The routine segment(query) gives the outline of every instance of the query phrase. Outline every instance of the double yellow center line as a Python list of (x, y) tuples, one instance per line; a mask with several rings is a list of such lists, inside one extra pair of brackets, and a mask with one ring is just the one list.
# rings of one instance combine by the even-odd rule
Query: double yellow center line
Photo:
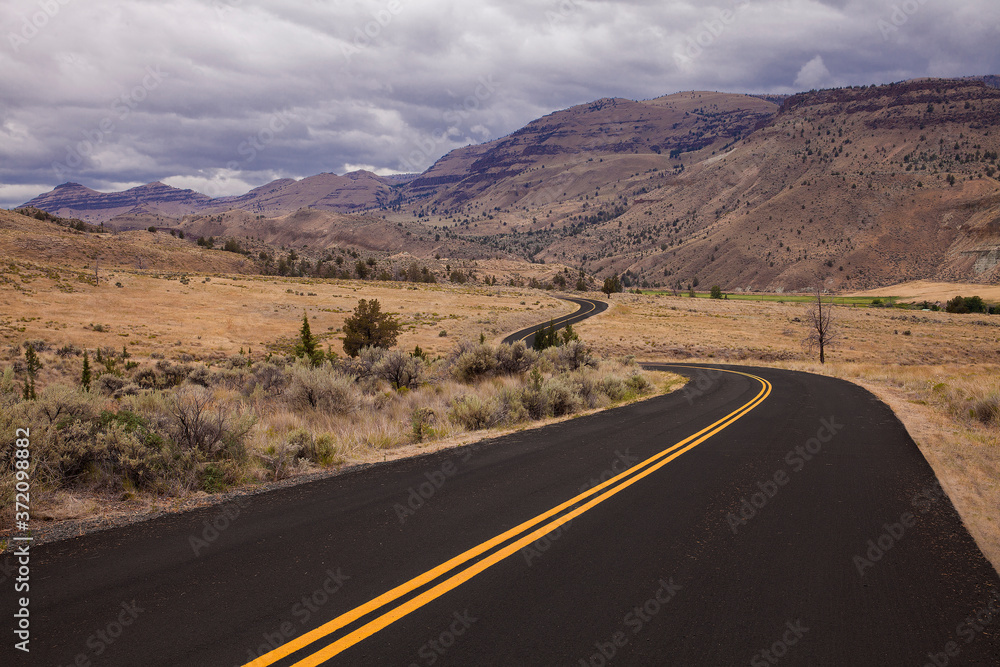
[[(714, 423), (601, 484), (487, 541), (480, 544), (354, 609), (248, 663), (245, 667), (266, 667), (322, 640), (360, 619), (386, 607), (385, 611), (371, 620), (294, 663), (293, 667), (315, 666), (323, 663), (453, 589), (549, 533), (616, 495), (726, 428), (758, 406), (771, 392), (771, 384), (761, 377), (737, 371), (725, 370), (724, 372), (746, 376), (761, 383), (761, 390), (752, 400)], [(453, 571), (451, 575), (421, 593), (394, 606), (395, 602)]]

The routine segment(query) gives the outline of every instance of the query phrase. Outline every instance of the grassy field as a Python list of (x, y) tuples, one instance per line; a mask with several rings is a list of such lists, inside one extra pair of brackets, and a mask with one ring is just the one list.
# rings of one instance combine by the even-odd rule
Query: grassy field
[(944, 302), (958, 295), (967, 297), (977, 295), (990, 302), (1000, 302), (1000, 285), (992, 285), (961, 283), (944, 283), (929, 281), (912, 281), (887, 288), (865, 291), (852, 296), (863, 298), (884, 297), (888, 294), (898, 294), (902, 300), (909, 302), (921, 302), (925, 300), (932, 302)]
[(597, 354), (614, 356), (631, 354), (648, 361), (676, 360), (783, 367), (842, 377), (866, 387), (894, 409), (927, 458), (983, 551), (1000, 571), (1000, 446), (1000, 316), (967, 315), (882, 308), (835, 307), (834, 312), (840, 338), (827, 353), (828, 363), (819, 365), (817, 355), (802, 345), (808, 330), (809, 303), (699, 299), (683, 297), (623, 294), (612, 296), (612, 307), (600, 317), (580, 323), (576, 328), (584, 339), (593, 342)]
[[(723, 300), (752, 301), (783, 303), (811, 303), (815, 301), (815, 295), (802, 294), (723, 293)], [(893, 296), (830, 296), (823, 298), (836, 305), (849, 306), (871, 306), (876, 299), (879, 305), (895, 305), (900, 298)], [(642, 294), (657, 296), (674, 296), (673, 292), (642, 290)], [(711, 299), (711, 292), (701, 292), (695, 291), (695, 298)], [(688, 293), (681, 292), (677, 296), (690, 298)]]
[(99, 287), (72, 270), (16, 262), (0, 289), (0, 340), (11, 342), (38, 339), (69, 342), (87, 348), (128, 346), (131, 352), (144, 356), (156, 351), (169, 357), (189, 356), (201, 360), (225, 357), (249, 349), (259, 359), (296, 335), (304, 313), (309, 316), (313, 333), (320, 337), (322, 345), (342, 354), (339, 330), (360, 299), (378, 299), (384, 311), (397, 314), (404, 327), (398, 345), (411, 350), (417, 345), (431, 354), (444, 354), (461, 338), (499, 339), (511, 331), (574, 311), (576, 306), (536, 290), (495, 287), (455, 286), (376, 282), (334, 281), (234, 275), (192, 275), (116, 269), (106, 272)]

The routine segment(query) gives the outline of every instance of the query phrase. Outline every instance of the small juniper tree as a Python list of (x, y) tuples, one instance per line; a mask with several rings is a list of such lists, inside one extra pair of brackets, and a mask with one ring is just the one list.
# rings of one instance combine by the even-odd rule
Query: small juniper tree
[(345, 336), (343, 345), (346, 353), (350, 356), (357, 356), (362, 348), (370, 346), (388, 349), (395, 345), (401, 328), (400, 324), (392, 314), (382, 312), (380, 304), (377, 299), (366, 300), (361, 298), (356, 308), (353, 315), (345, 321), (343, 329)]
[(609, 296), (613, 293), (622, 291), (622, 286), (620, 280), (617, 275), (615, 275), (605, 279), (602, 287), (602, 291)]
[(24, 388), (24, 400), (33, 400), (36, 398), (35, 381), (38, 371), (42, 366), (37, 354), (33, 346), (29, 344), (26, 348), (25, 353), (26, 371), (27, 377)]
[(307, 315), (304, 313), (302, 325), (300, 331), (300, 339), (295, 349), (295, 356), (307, 358), (313, 366), (317, 366), (324, 360), (324, 354), (318, 345), (318, 339), (312, 335), (309, 324)]
[[(571, 339), (565, 339), (565, 331), (561, 339), (552, 320), (547, 326), (536, 332), (533, 344), (534, 350), (543, 350), (550, 347), (556, 347)], [(571, 327), (569, 327), (570, 335), (577, 336), (572, 331)]]
[(560, 344), (565, 345), (574, 340), (579, 340), (579, 336), (573, 329), (571, 324), (567, 324), (561, 335), (562, 340)]
[(81, 385), (85, 391), (90, 391), (92, 376), (88, 353), (85, 349), (83, 359), (83, 364), (81, 376)]

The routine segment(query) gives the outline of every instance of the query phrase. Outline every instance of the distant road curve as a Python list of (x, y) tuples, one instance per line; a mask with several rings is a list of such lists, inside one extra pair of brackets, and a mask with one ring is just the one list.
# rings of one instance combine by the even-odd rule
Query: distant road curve
[(568, 315), (523, 329), (512, 334), (503, 339), (502, 343), (510, 344), (520, 341), (524, 342), (527, 347), (533, 347), (534, 339), (536, 333), (552, 324), (557, 329), (576, 323), (603, 312), (608, 308), (609, 304), (604, 301), (594, 299), (575, 297), (558, 297), (558, 298), (575, 303), (579, 306), (578, 310)]

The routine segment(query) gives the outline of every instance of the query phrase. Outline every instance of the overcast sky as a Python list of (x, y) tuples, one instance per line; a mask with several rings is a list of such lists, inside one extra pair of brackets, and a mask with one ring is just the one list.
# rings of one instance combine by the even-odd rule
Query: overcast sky
[(157, 180), (213, 195), (238, 194), (274, 179), (367, 168), (380, 173), (422, 171), (452, 148), (500, 137), (551, 111), (609, 96), (644, 99), (684, 90), (790, 93), (813, 88), (890, 82), (916, 77), (1000, 74), (1000, 3), (992, 0), (739, 0), (704, 3), (669, 0), (108, 0), (2, 0), (0, 16), (0, 207), (12, 207), (69, 180), (106, 192)]

